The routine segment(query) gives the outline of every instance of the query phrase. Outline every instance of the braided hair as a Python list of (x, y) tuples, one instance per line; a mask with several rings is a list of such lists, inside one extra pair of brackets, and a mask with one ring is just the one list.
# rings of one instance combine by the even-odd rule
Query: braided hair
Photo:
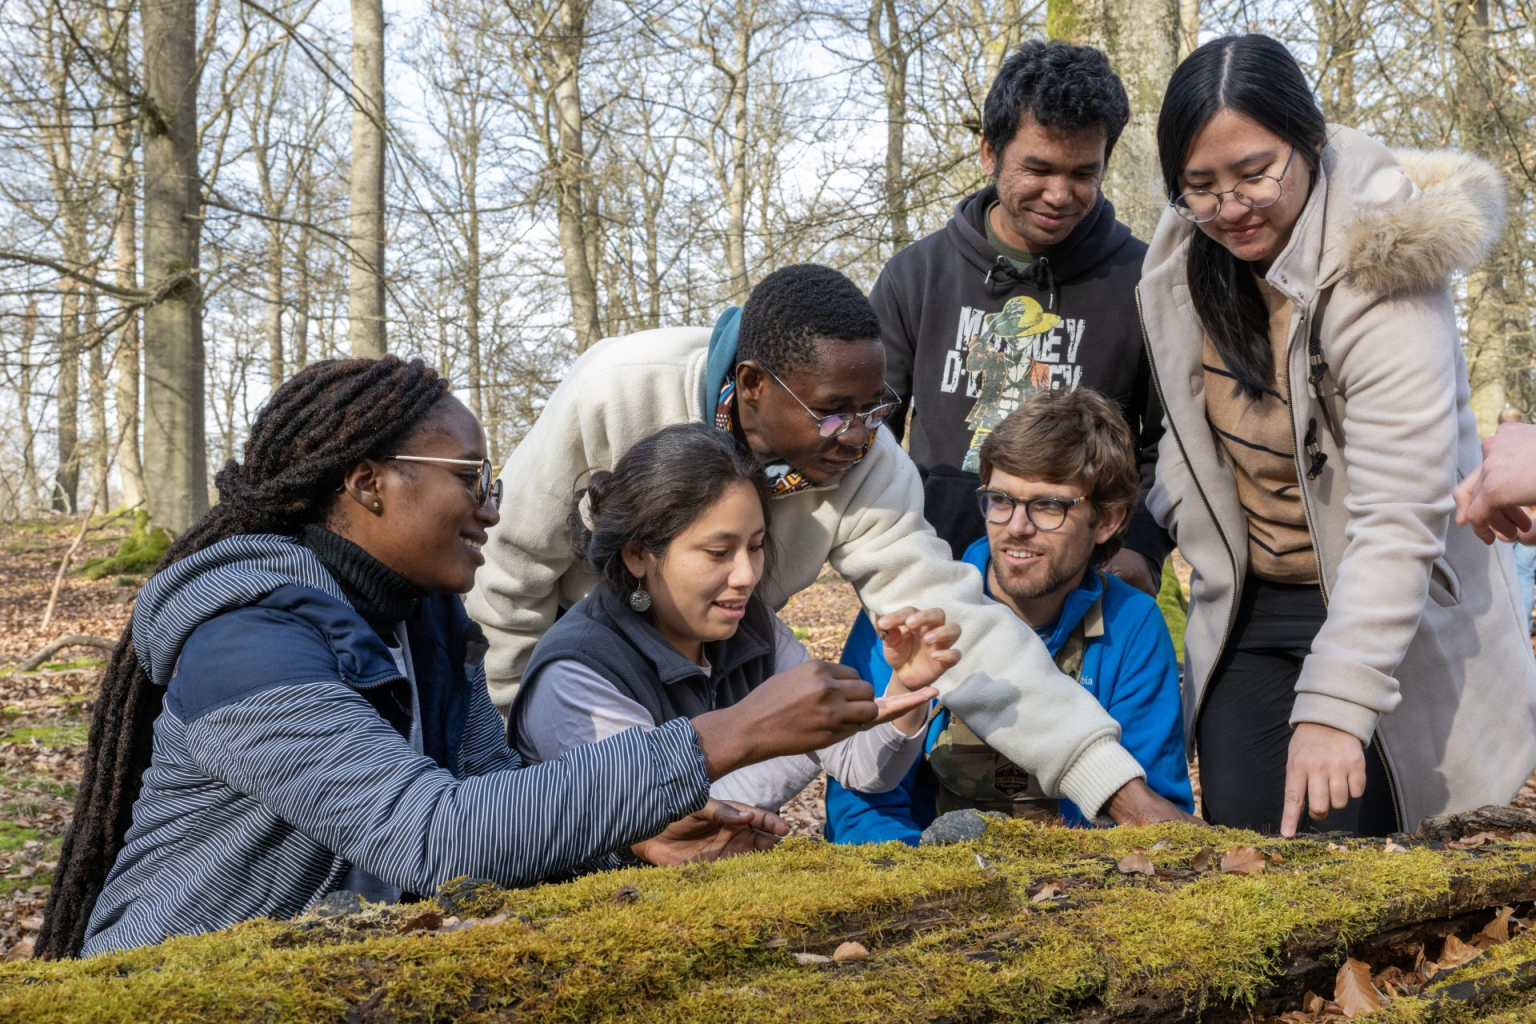
[[(378, 359), (329, 360), (310, 365), (283, 383), (259, 411), (243, 450), (244, 464), (230, 459), (214, 478), (220, 501), (170, 546), (155, 571), (229, 537), (256, 533), (296, 534), (306, 525), (326, 521), (346, 472), (363, 459), (387, 454), (414, 430), (448, 391), (448, 382), (417, 358), (407, 362), (388, 354)], [(151, 755), (153, 723), (160, 714), (164, 690), (149, 679), (136, 656), (130, 623), (122, 632), (101, 680), (70, 829), (66, 833), (34, 954), (44, 959), (78, 956), (92, 910), (122, 845)]]

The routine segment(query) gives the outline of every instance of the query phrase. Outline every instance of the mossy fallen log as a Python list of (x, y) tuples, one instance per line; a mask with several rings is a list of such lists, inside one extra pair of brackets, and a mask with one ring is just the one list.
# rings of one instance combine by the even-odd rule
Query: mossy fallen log
[[(1536, 841), (1499, 839), (1464, 850), (1433, 842), (1393, 851), (1381, 842), (1279, 841), (1244, 832), (1175, 825), (1084, 832), (1006, 820), (974, 842), (917, 849), (892, 844), (851, 848), (795, 839), (766, 854), (675, 869), (635, 869), (513, 892), (474, 882), (447, 886), (435, 904), (372, 908), (341, 917), (252, 922), (223, 931), (81, 962), (12, 964), (0, 968), (0, 1020), (51, 1021), (547, 1021), (702, 1022), (728, 1021), (893, 1022), (1248, 1020), (1284, 1013), (1356, 951), (1396, 957), (1418, 931), (1482, 928), (1496, 908), (1536, 900)], [(1394, 1021), (1536, 1020), (1536, 940), (1522, 935), (1387, 1005), (1380, 1015)], [(1255, 847), (1247, 875), (1220, 871), (1221, 854), (1238, 845)], [(850, 938), (868, 948), (868, 958), (824, 961)]]

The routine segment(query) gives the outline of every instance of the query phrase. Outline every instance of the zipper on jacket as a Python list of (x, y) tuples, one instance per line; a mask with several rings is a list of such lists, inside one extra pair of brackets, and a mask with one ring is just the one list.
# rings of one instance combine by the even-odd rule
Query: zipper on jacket
[[(1318, 579), (1320, 591), (1326, 611), (1331, 601), (1321, 561), (1315, 527), (1308, 499), (1306, 480), (1315, 478), (1316, 473), (1308, 474), (1303, 467), (1302, 450), (1293, 444), (1293, 459), (1296, 467), (1298, 488), (1307, 529), (1318, 564)], [(1403, 819), (1393, 772), (1378, 730), (1372, 736), (1371, 743), (1382, 765), (1390, 797), (1394, 817), (1399, 831), (1403, 831)], [(1286, 385), (1288, 409), (1294, 438), (1298, 424), (1290, 375), (1290, 352), (1307, 317), (1303, 314), (1298, 317), (1297, 328), (1293, 332), (1286, 349)], [(1308, 438), (1315, 437), (1315, 420), (1309, 423)], [(1319, 394), (1318, 402), (1327, 419), (1326, 406)]]
[[(1210, 502), (1191, 464), (1184, 445), (1172, 417), (1165, 413), (1169, 431), (1174, 437), (1186, 464), (1190, 469), (1190, 478), (1207, 510), (1228, 554), (1233, 574), (1234, 592), (1227, 621), (1215, 656), (1201, 684), (1192, 723), (1196, 734), (1212, 675), (1232, 632), (1240, 599), (1242, 581), (1235, 555)], [(1150, 345), (1139, 287), (1134, 290), (1137, 313), (1153, 385), (1162, 408), (1166, 411), (1169, 407), (1162, 388)]]

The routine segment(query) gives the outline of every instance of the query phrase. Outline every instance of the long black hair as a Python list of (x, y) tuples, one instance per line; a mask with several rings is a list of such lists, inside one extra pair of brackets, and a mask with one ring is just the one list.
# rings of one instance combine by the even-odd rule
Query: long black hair
[[(364, 459), (384, 455), (422, 425), (435, 404), (449, 391), (447, 382), (419, 360), (384, 358), (325, 361), (306, 367), (279, 387), (258, 413), (243, 451), (244, 464), (230, 459), (214, 478), (221, 500), (169, 547), (156, 571), (230, 536), (258, 533), (297, 534), (305, 525), (324, 522), (335, 502), (337, 488), (349, 469)], [(39, 958), (78, 956), (91, 912), (122, 845), (151, 755), (153, 723), (161, 712), (164, 690), (149, 679), (135, 654), (130, 623), (121, 634), (100, 684), (70, 829), (66, 833), (35, 951)]]
[[(1160, 163), (1169, 197), (1179, 194), (1178, 178), (1196, 134), (1222, 109), (1245, 115), (1292, 146), (1313, 171), (1319, 166), (1327, 124), (1302, 70), (1282, 43), (1261, 34), (1220, 37), (1199, 47), (1179, 65), (1168, 83), (1157, 126)], [(1195, 310), (1204, 329), (1237, 381), (1235, 392), (1256, 399), (1275, 382), (1267, 309), (1249, 267), (1198, 228), (1193, 235), (1188, 253), (1187, 278)]]
[[(569, 521), (573, 551), (615, 593), (626, 593), (637, 586), (622, 557), (627, 547), (659, 555), (733, 484), (745, 483), (752, 487), (762, 505), (766, 524), (769, 513), (769, 484), (757, 458), (724, 431), (700, 422), (667, 426), (636, 443), (619, 460), (612, 471), (594, 471), (573, 502)], [(765, 576), (771, 549), (765, 536)]]

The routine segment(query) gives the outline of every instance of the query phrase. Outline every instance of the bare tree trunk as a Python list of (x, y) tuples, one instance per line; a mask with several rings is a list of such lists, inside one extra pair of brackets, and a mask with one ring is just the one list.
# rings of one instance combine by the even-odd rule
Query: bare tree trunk
[(350, 231), (349, 284), (350, 342), (353, 356), (378, 356), (387, 352), (384, 275), (385, 267), (384, 197), (385, 151), (384, 20), (382, 0), (352, 0), (352, 159), (349, 200)]
[(1150, 239), (1167, 199), (1162, 194), (1156, 139), (1156, 125), (1165, 86), (1176, 65), (1181, 33), (1180, 0), (1099, 0), (1093, 3), (1072, 3), (1068, 0), (1049, 0), (1048, 20), (1053, 36), (1103, 49), (1125, 86), (1130, 104), (1131, 117), (1113, 152), (1103, 188), (1115, 205), (1117, 215), (1139, 238)]
[(583, 182), (588, 173), (588, 158), (584, 148), (580, 80), (580, 64), (589, 0), (560, 0), (558, 11), (559, 34), (553, 42), (555, 77), (554, 95), (557, 130), (554, 176), (559, 238), (564, 269), (572, 305), (573, 326), (579, 351), (584, 351), (601, 338), (595, 275), (589, 255), (588, 233), (596, 228), (586, 220), (587, 206), (583, 199)]
[(197, 99), (200, 71), (197, 55), (197, 0), (144, 0), (142, 14), (145, 59), (144, 166), (144, 267), (146, 284), (162, 294), (144, 313), (144, 455), (149, 508), (153, 521), (178, 535), (190, 527), (208, 508), (208, 486), (205, 459), (204, 354), (201, 314), (201, 287), (198, 279), (200, 192), (197, 144)]
[(749, 290), (746, 259), (745, 230), (748, 197), (747, 156), (750, 128), (749, 121), (748, 92), (752, 37), (755, 30), (751, 0), (737, 0), (734, 30), (734, 66), (728, 69), (731, 136), (730, 157), (730, 177), (726, 193), (727, 221), (725, 252), (730, 281), (730, 301), (738, 304), (744, 302)]
[(886, 107), (887, 141), (884, 169), (883, 199), (890, 230), (892, 252), (905, 248), (912, 240), (908, 214), (909, 206), (905, 177), (905, 142), (907, 122), (907, 75), (909, 55), (895, 0), (870, 0), (867, 24), (867, 33), (876, 66), (880, 70)]
[(464, 189), (467, 206), (465, 269), (465, 329), (467, 346), (469, 387), (472, 413), (484, 425), (485, 417), (481, 330), (481, 260), (479, 208), (476, 194), (477, 154), (469, 153), (465, 162), (465, 184)]
[(37, 377), (37, 365), (33, 348), (35, 343), (38, 312), (35, 300), (29, 300), (22, 320), (21, 341), (20, 391), (18, 397), (20, 425), (22, 436), (24, 502), (29, 509), (35, 502), (39, 487), (39, 481), (36, 460), (36, 428), (32, 413), (32, 403)]
[(91, 422), (91, 442), (89, 446), (93, 481), (93, 506), (100, 511), (109, 508), (109, 477), (113, 448), (107, 424), (106, 398), (108, 385), (105, 361), (105, 338), (100, 330), (98, 295), (93, 291), (87, 291), (84, 300), (83, 331), (82, 338), (89, 351), (88, 366), (89, 389), (86, 402)]
[(78, 504), (78, 487), (80, 472), (79, 417), (79, 400), (81, 337), (81, 291), (78, 282), (66, 279), (61, 283), (59, 328), (56, 344), (58, 356), (56, 435), (58, 460), (52, 504), (56, 511), (74, 513)]
[(284, 301), (283, 243), (281, 225), (275, 221), (269, 223), (265, 278), (267, 295), (265, 332), (267, 341), (268, 369), (272, 390), (276, 390), (286, 378), (282, 329), (282, 317)]
[[(295, 285), (294, 290), (294, 312), (292, 328), (292, 365), (295, 370), (301, 369), (309, 363), (308, 341), (312, 295), (311, 259), (314, 236), (306, 227), (300, 226), (297, 230), (294, 258)], [(307, 168), (301, 174), (296, 186), (298, 201), (297, 219), (303, 225), (311, 222), (314, 211), (314, 179)]]
[[(1464, 345), (1471, 388), (1471, 404), (1481, 435), (1495, 431), (1498, 417), (1506, 403), (1505, 321), (1507, 301), (1501, 254), (1494, 253), (1467, 275), (1467, 327)], [(1489, 6), (1487, 0), (1456, 3), (1453, 25), (1456, 75), (1455, 116), (1463, 147), (1498, 161), (1498, 120), (1495, 112), (1494, 79), (1498, 74), (1489, 51)]]
[[(115, 460), (121, 480), (124, 506), (134, 507), (143, 503), (145, 495), (139, 444), (140, 366), (139, 313), (135, 310), (126, 313), (116, 341), (113, 363), (115, 380), (116, 438)], [(131, 124), (123, 124), (114, 129), (112, 143), (113, 178), (117, 183), (116, 208), (114, 212), (113, 247), (114, 283), (126, 289), (137, 289), (137, 203), (132, 152), (133, 128)]]
[(1199, 46), (1199, 34), (1201, 19), (1201, 0), (1180, 0), (1179, 11), (1180, 31), (1178, 61), (1181, 62)]

